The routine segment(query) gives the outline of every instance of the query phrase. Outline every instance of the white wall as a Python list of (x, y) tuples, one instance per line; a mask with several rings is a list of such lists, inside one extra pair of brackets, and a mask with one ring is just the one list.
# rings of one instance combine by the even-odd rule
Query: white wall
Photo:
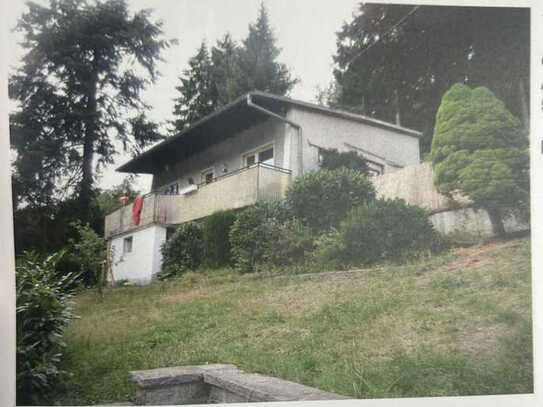
[[(303, 130), (303, 155), (304, 171), (318, 169), (318, 149), (311, 144), (328, 149), (333, 148), (342, 151), (353, 150), (346, 143), (367, 151), (403, 166), (416, 164), (420, 163), (419, 138), (409, 135), (349, 119), (316, 112), (297, 107), (292, 107), (287, 114), (288, 119), (300, 124)], [(374, 156), (367, 155), (366, 158), (376, 161), (382, 161), (385, 166), (385, 172), (395, 171), (397, 168)]]
[[(161, 259), (160, 245), (166, 240), (166, 228), (158, 225), (153, 225), (136, 231), (132, 233), (125, 234), (112, 238), (110, 247), (112, 251), (112, 266), (113, 276), (116, 281), (125, 279), (135, 283), (142, 284), (148, 283), (154, 275), (160, 271)], [(132, 252), (123, 255), (123, 240), (128, 237), (132, 237), (133, 241)]]
[[(454, 241), (469, 243), (481, 241), (495, 236), (490, 218), (486, 209), (463, 208), (450, 210), (433, 214), (429, 218), (437, 231), (443, 235), (447, 236)], [(515, 215), (510, 215), (504, 219), (504, 228), (506, 233), (512, 233), (530, 230), (530, 225)]]
[(277, 119), (269, 119), (219, 143), (214, 145), (202, 152), (194, 155), (173, 165), (171, 169), (155, 175), (153, 181), (153, 189), (178, 181), (180, 188), (188, 186), (188, 178), (193, 178), (195, 183), (201, 183), (201, 172), (211, 167), (213, 167), (215, 176), (223, 175), (223, 168), (227, 167), (227, 172), (231, 172), (243, 167), (242, 156), (246, 153), (263, 145), (274, 144), (274, 166), (284, 166), (284, 160), (285, 124)]
[[(350, 119), (333, 116), (292, 106), (287, 113), (287, 118), (301, 125), (303, 132), (302, 146), (303, 150), (303, 171), (318, 169), (318, 150), (314, 145), (324, 148), (333, 148), (343, 151), (353, 150), (351, 145), (375, 154), (375, 156), (362, 153), (368, 158), (385, 166), (385, 173), (399, 169), (386, 161), (392, 161), (403, 167), (420, 163), (419, 138)], [(269, 119), (182, 161), (175, 164), (167, 171), (163, 171), (155, 175), (153, 181), (153, 190), (175, 182), (182, 188), (188, 186), (188, 179), (192, 178), (195, 183), (201, 183), (201, 172), (212, 167), (216, 176), (221, 176), (224, 168), (231, 172), (243, 167), (242, 156), (246, 153), (261, 146), (269, 144), (274, 144), (274, 165), (292, 170), (294, 176), (298, 176), (299, 137), (296, 129), (274, 118)]]

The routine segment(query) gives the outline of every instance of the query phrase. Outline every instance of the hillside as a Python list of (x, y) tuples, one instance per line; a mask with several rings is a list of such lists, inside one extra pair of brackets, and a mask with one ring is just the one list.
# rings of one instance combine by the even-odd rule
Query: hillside
[(211, 362), (232, 363), (247, 371), (264, 373), (338, 393), (362, 398), (512, 393), (532, 392), (530, 239), (517, 239), (509, 241), (458, 249), (442, 255), (404, 265), (387, 265), (354, 272), (327, 273), (308, 276), (290, 275), (277, 276), (241, 275), (232, 272), (189, 274), (178, 280), (158, 283), (145, 287), (126, 287), (107, 289), (102, 302), (95, 291), (82, 292), (76, 299), (76, 313), (81, 318), (74, 321), (67, 334), (68, 348), (64, 367), (75, 375), (65, 382), (65, 388), (59, 402), (65, 404), (83, 404), (130, 399), (134, 390), (126, 379), (129, 370)]

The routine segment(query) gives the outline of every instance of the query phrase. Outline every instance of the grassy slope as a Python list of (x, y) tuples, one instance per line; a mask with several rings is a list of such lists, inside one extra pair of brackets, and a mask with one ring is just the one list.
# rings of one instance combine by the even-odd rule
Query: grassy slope
[(129, 287), (108, 290), (100, 303), (94, 290), (78, 295), (76, 311), (81, 318), (74, 322), (67, 335), (68, 347), (65, 367), (74, 374), (59, 401), (68, 404), (83, 404), (113, 400), (128, 400), (133, 393), (126, 374), (131, 370), (211, 362), (232, 363), (248, 371), (273, 375), (331, 391), (363, 398), (383, 397), (457, 395), (532, 392), (531, 358), (530, 263), (529, 239), (519, 240), (455, 250), (451, 253), (401, 266), (384, 266), (345, 275), (305, 278), (295, 277), (261, 278), (231, 274), (189, 275), (177, 281), (155, 284), (143, 288)]

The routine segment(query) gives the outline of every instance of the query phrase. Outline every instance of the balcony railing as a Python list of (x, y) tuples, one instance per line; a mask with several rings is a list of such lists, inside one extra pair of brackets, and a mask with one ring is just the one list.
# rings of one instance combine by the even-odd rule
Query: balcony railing
[(180, 224), (186, 222), (203, 218), (221, 210), (237, 209), (254, 204), (259, 201), (270, 201), (283, 199), (291, 179), (291, 171), (263, 163), (258, 163), (214, 179), (211, 183), (198, 185), (198, 189), (183, 195), (162, 195), (155, 193), (147, 194), (144, 198), (139, 224), (135, 225), (132, 220), (132, 205), (127, 205), (106, 216), (105, 221), (105, 234), (106, 238), (138, 229), (153, 223), (165, 225)]

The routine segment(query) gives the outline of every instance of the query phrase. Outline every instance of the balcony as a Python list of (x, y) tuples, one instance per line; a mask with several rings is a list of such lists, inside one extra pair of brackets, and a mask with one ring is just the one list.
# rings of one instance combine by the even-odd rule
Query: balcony
[(135, 225), (132, 220), (132, 205), (127, 205), (106, 216), (105, 221), (105, 238), (139, 229), (153, 223), (167, 225), (179, 224), (203, 218), (221, 210), (237, 209), (252, 205), (260, 201), (271, 201), (283, 199), (291, 179), (291, 171), (281, 168), (262, 163), (258, 163), (251, 166), (238, 170), (215, 179), (211, 183), (198, 185), (198, 189), (183, 195), (163, 195), (152, 193), (145, 195), (139, 224)]

